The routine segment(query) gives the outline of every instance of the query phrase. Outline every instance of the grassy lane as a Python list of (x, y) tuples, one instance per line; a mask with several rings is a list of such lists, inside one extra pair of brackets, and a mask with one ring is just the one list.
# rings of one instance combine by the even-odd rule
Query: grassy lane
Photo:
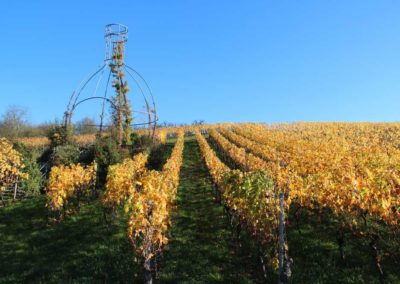
[(189, 139), (185, 144), (183, 165), (181, 172), (181, 177), (177, 200), (177, 212), (174, 218), (169, 245), (164, 253), (164, 263), (158, 283), (255, 283), (252, 274), (253, 267), (249, 267), (250, 262), (247, 255), (235, 253), (231, 232), (221, 206), (215, 203), (212, 192), (207, 169), (201, 157), (200, 151), (195, 140)]

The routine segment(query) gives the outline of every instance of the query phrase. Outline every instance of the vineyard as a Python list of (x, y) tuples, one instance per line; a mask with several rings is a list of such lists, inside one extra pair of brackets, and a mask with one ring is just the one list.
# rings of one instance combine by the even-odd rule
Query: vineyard
[[(400, 283), (400, 123), (335, 123), (257, 124), (253, 123), (233, 124), (229, 123), (165, 128), (157, 128), (153, 138), (148, 137), (146, 130), (124, 136), (127, 143), (119, 145), (108, 134), (74, 136), (72, 144), (64, 145), (45, 137), (21, 138), (12, 142), (4, 138), (0, 139), (0, 241), (2, 245), (0, 252), (0, 283), (49, 282), (198, 283)], [(39, 194), (31, 194), (28, 189), (36, 180), (37, 171), (41, 179)], [(26, 153), (37, 153), (35, 173)], [(18, 198), (17, 191), (24, 191), (23, 198)]]

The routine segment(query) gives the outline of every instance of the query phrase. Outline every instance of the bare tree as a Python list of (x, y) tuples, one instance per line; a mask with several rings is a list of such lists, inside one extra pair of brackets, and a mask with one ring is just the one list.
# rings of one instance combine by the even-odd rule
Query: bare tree
[(95, 134), (97, 131), (96, 125), (96, 121), (92, 118), (86, 117), (76, 123), (75, 126), (76, 132), (79, 134)]
[(205, 123), (205, 121), (203, 120), (194, 120), (192, 123), (192, 125), (204, 125)]
[(2, 116), (0, 123), (0, 136), (6, 137), (12, 139), (20, 137), (26, 128), (28, 123), (26, 118), (27, 116), (27, 109), (16, 105), (11, 105)]

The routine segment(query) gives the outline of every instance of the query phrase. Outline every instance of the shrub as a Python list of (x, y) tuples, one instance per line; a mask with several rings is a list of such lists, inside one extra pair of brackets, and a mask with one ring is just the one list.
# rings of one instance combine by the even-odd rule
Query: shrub
[(155, 143), (151, 137), (147, 135), (140, 135), (136, 133), (132, 133), (131, 135), (131, 139), (132, 145), (131, 144), (133, 154), (139, 153), (151, 148), (155, 145)]
[(148, 158), (148, 168), (151, 169), (157, 170), (161, 170), (163, 162), (164, 162), (164, 157), (166, 149), (167, 148), (165, 144), (158, 143), (154, 143), (151, 147), (150, 150), (150, 154)]
[(61, 145), (65, 145), (73, 143), (73, 131), (72, 127), (69, 127), (65, 128), (64, 126), (58, 125), (54, 125), (49, 131), (47, 135), (50, 141), (50, 146), (52, 147), (56, 147)]
[(74, 164), (79, 162), (80, 152), (80, 151), (79, 147), (73, 144), (68, 144), (70, 145), (65, 145), (59, 146), (52, 148), (51, 161), (51, 166), (68, 165)]
[[(97, 138), (95, 144), (91, 147), (93, 147), (94, 159), (96, 160), (98, 167), (97, 171), (98, 177), (98, 184), (103, 186), (106, 180), (108, 166), (121, 162), (125, 155), (119, 149), (117, 141), (109, 136), (105, 137), (101, 137)], [(129, 152), (128, 154), (125, 156), (129, 156)]]
[(28, 149), (26, 146), (19, 142), (14, 144), (14, 148), (22, 155), (23, 162), (25, 166), (23, 171), (29, 175), (28, 179), (24, 180), (21, 185), (23, 186), (20, 188), (30, 195), (38, 195), (43, 187), (44, 179), (38, 163), (38, 159), (40, 155), (39, 150), (35, 149)]

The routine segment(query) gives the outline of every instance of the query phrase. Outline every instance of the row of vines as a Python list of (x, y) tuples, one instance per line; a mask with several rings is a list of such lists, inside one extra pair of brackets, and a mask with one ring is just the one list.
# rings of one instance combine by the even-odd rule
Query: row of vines
[[(174, 210), (181, 165), (182, 165), (185, 131), (194, 134), (213, 182), (217, 201), (222, 204), (238, 239), (243, 231), (256, 242), (265, 277), (270, 280), (269, 269), (278, 270), (279, 281), (287, 284), (290, 280), (293, 261), (289, 255), (290, 250), (285, 232), (290, 224), (300, 222), (301, 211), (309, 211), (318, 216), (326, 214), (337, 221), (337, 240), (341, 261), (345, 258), (344, 245), (346, 234), (356, 238), (367, 240), (381, 281), (385, 278), (383, 259), (390, 256), (393, 260), (400, 256), (398, 251), (384, 251), (381, 246), (385, 237), (398, 240), (400, 215), (400, 124), (341, 123), (297, 123), (272, 125), (250, 124), (226, 124), (166, 129), (159, 129), (157, 133), (158, 139), (165, 143), (172, 129), (178, 135), (171, 154), (160, 171), (148, 170), (149, 154), (146, 150), (109, 167), (100, 200), (105, 212), (111, 212), (111, 224), (115, 223), (121, 213), (127, 221), (127, 234), (137, 259), (143, 267), (146, 282), (150, 284), (158, 272), (158, 261), (168, 240), (168, 230), (171, 225), (171, 214)], [(94, 162), (87, 165), (76, 164), (52, 166), (46, 187), (47, 207), (60, 218), (66, 215), (74, 204), (79, 209), (80, 199), (86, 195), (98, 196), (98, 165)], [(22, 157), (6, 139), (0, 139), (0, 193), (13, 188), (29, 177), (25, 172)], [(376, 224), (387, 229), (384, 237)], [(203, 134), (208, 133), (209, 141)]]
[[(271, 177), (276, 191), (285, 193), (285, 208), (288, 213), (290, 208), (295, 208), (295, 219), (299, 210), (311, 210), (320, 214), (331, 212), (339, 222), (337, 239), (341, 257), (344, 261), (343, 243), (345, 231), (351, 232), (353, 236), (367, 239), (381, 280), (385, 279), (381, 260), (388, 255), (396, 255), (396, 251), (384, 252), (379, 248), (378, 241), (382, 238), (375, 226), (367, 226), (371, 223), (385, 225), (391, 239), (398, 235), (400, 211), (400, 165), (399, 132), (396, 126), (361, 124), (314, 124), (276, 125), (272, 127), (261, 125), (248, 124), (240, 126), (222, 127), (217, 130), (213, 129), (209, 131), (210, 138), (223, 155), (228, 156), (228, 161), (233, 161), (234, 166), (247, 173), (253, 173), (263, 169)], [(256, 191), (252, 188), (245, 191), (247, 195), (260, 197)], [(264, 196), (271, 196), (269, 187), (265, 185)], [(249, 205), (242, 199), (241, 210)], [(278, 199), (275, 191), (274, 195), (275, 205)], [(270, 232), (266, 232), (265, 236), (274, 235)], [(214, 177), (213, 170), (209, 170)]]
[[(167, 233), (171, 223), (171, 215), (173, 211), (176, 197), (184, 145), (184, 132), (179, 130), (175, 145), (170, 156), (164, 165), (161, 171), (148, 170), (146, 166), (149, 156), (149, 152), (142, 152), (109, 167), (104, 191), (100, 199), (105, 212), (111, 212), (112, 224), (114, 224), (119, 213), (125, 214), (127, 221), (127, 234), (137, 258), (144, 269), (145, 283), (151, 283), (153, 278), (157, 275), (157, 260), (168, 241)], [(89, 193), (96, 195), (95, 185), (96, 181), (96, 162), (86, 166), (75, 164), (67, 166), (62, 165), (52, 167), (49, 177), (47, 189), (47, 206), (54, 212), (65, 215), (69, 208), (68, 203), (77, 203), (79, 210), (79, 201), (82, 196)]]

